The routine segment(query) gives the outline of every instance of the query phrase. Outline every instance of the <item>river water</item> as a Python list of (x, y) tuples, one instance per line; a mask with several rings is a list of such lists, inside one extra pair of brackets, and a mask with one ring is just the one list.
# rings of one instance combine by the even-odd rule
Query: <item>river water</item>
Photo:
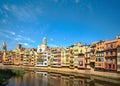
[(8, 81), (8, 85), (6, 86), (120, 86), (120, 80), (114, 80), (106, 78), (99, 77), (95, 77), (94, 75), (94, 77), (86, 78), (82, 76), (80, 77), (71, 76), (58, 74), (43, 72), (33, 72), (30, 71), (26, 72), (23, 76), (19, 77), (13, 77)]

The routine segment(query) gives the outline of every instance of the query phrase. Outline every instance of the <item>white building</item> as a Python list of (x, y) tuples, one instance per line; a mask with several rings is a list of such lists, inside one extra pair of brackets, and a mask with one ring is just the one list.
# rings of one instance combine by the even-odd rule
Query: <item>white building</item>
[(47, 46), (47, 41), (45, 37), (44, 36), (42, 43), (43, 44), (38, 45), (37, 51), (36, 62), (36, 66), (48, 66), (49, 65), (49, 61), (50, 57), (49, 50)]

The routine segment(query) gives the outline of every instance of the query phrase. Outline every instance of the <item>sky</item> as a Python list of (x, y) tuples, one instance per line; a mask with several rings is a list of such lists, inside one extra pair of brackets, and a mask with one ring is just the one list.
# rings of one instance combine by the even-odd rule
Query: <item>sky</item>
[(48, 46), (61, 46), (66, 47), (71, 45), (75, 43), (76, 42), (80, 42), (84, 44), (89, 44), (95, 41), (104, 40), (108, 40), (115, 39), (117, 35), (120, 35), (120, 0), (0, 0), (0, 51), (2, 46), (2, 42), (5, 41), (7, 45), (7, 50), (15, 49), (18, 43), (22, 44), (23, 47), (28, 48), (37, 48), (38, 45), (42, 43), (42, 38), (45, 37), (47, 38), (47, 42)]

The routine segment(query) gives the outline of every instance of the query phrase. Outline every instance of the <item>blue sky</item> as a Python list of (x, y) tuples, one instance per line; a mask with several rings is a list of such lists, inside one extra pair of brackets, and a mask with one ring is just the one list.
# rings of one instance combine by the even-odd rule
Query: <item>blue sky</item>
[(38, 44), (42, 43), (42, 38), (46, 36), (49, 47), (50, 46), (63, 46), (65, 47), (71, 45), (75, 42), (80, 42), (89, 44), (92, 42), (102, 40), (113, 39), (118, 35), (120, 35), (120, 0), (0, 0), (0, 44), (1, 46), (3, 41), (7, 42), (7, 46), (8, 50), (17, 48), (16, 47), (17, 43), (21, 43), (24, 47), (29, 48), (27, 47), (32, 47), (36, 48)]

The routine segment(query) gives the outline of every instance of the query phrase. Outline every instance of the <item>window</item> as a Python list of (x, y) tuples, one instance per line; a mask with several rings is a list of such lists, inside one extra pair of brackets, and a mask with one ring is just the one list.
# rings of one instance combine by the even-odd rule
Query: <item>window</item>
[(108, 56), (108, 52), (106, 52), (106, 56)]
[(47, 65), (47, 63), (44, 63), (44, 65)]
[(110, 44), (110, 48), (113, 48), (113, 44)]
[(106, 44), (106, 49), (108, 49), (108, 44)]
[(120, 65), (117, 65), (117, 68), (120, 69)]
[(100, 61), (104, 61), (104, 57), (100, 57), (99, 60)]
[(106, 63), (108, 63), (108, 57), (106, 60)]
[(43, 49), (39, 49), (39, 52), (43, 51), (41, 50)]
[(113, 58), (110, 58), (110, 62), (112, 65)]
[(82, 53), (82, 50), (80, 50), (80, 53)]
[(83, 66), (83, 61), (81, 59), (79, 62), (79, 66)]
[(111, 64), (109, 64), (109, 69), (111, 69)]
[(118, 51), (117, 56), (120, 56), (120, 52), (119, 53)]
[(110, 55), (112, 56), (113, 55), (113, 51), (110, 51)]
[(70, 61), (69, 60), (67, 56), (66, 58), (66, 62)]
[(117, 62), (120, 62), (120, 58), (117, 58)]

